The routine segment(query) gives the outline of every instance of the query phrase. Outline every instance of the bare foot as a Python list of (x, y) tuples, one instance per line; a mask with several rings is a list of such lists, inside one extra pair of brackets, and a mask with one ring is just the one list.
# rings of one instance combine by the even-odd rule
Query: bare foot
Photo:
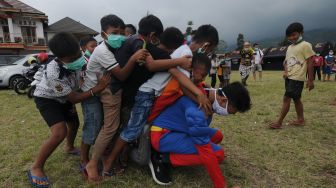
[(273, 122), (268, 125), (270, 129), (281, 129), (282, 128), (282, 124), (278, 122)]
[(102, 181), (102, 177), (100, 175), (99, 177), (98, 168), (96, 164), (94, 164), (91, 160), (86, 166), (86, 170), (88, 177), (88, 181), (91, 182), (98, 182)]
[(304, 120), (294, 120), (290, 122), (289, 121), (289, 125), (294, 126), (304, 126), (305, 124)]

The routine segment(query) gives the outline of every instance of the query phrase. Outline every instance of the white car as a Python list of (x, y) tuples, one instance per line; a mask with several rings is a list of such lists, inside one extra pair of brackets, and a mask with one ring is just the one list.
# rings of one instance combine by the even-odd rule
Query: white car
[[(13, 88), (15, 81), (16, 83), (19, 79), (23, 78), (23, 71), (27, 69), (29, 69), (30, 65), (28, 62), (28, 58), (32, 56), (36, 58), (38, 54), (28, 54), (30, 55), (25, 55), (23, 56), (13, 63), (9, 64), (5, 66), (0, 66), (0, 87), (8, 87)], [(53, 55), (49, 54), (49, 59), (53, 59), (54, 57)]]

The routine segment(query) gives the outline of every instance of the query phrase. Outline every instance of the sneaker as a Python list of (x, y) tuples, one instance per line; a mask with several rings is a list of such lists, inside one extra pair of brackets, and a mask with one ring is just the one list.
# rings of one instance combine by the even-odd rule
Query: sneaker
[(155, 182), (160, 185), (171, 185), (172, 183), (171, 179), (169, 175), (169, 169), (168, 165), (162, 162), (162, 157), (159, 155), (152, 155), (152, 156), (149, 162), (149, 167), (151, 171), (152, 176)]

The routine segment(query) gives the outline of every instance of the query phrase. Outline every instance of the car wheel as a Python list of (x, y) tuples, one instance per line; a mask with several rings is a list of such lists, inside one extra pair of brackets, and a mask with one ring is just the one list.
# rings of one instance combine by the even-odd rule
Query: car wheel
[(12, 76), (14, 77), (10, 78), (9, 84), (9, 88), (15, 89), (14, 88), (14, 86), (19, 80), (23, 78), (22, 76), (16, 75), (17, 76)]

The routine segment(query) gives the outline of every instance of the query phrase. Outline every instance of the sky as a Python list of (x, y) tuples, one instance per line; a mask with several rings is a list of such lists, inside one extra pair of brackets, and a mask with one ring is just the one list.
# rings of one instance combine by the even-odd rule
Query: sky
[(298, 21), (304, 24), (305, 30), (309, 30), (330, 27), (336, 27), (336, 0), (233, 0), (98, 0), (94, 1), (90, 0), (20, 0), (23, 2), (47, 14), (49, 18), (49, 25), (67, 16), (100, 32), (99, 19), (108, 14), (114, 14), (123, 19), (125, 23), (131, 23), (137, 27), (139, 20), (149, 12), (160, 18), (165, 28), (175, 26), (185, 32), (188, 21), (193, 21), (194, 25), (194, 29), (203, 24), (210, 24), (215, 26), (218, 30), (220, 39), (227, 41), (230, 44), (236, 43), (237, 33), (243, 33), (246, 39), (251, 41), (284, 35), (286, 27), (291, 23)]

